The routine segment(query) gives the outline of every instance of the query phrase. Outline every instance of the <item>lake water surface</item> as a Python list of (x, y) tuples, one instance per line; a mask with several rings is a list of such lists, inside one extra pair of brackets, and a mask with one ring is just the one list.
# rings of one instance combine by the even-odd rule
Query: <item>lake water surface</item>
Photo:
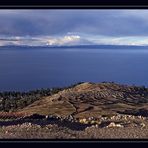
[(11, 90), (20, 91), (25, 91), (32, 90), (40, 88), (46, 88), (67, 86), (81, 81), (92, 82), (113, 81), (119, 83), (126, 84), (144, 85), (148, 87), (148, 50), (144, 49), (135, 50), (131, 49), (114, 49), (66, 49), (51, 49), (44, 48), (18, 49), (3, 49), (1, 46), (0, 51), (0, 91), (13, 91)]

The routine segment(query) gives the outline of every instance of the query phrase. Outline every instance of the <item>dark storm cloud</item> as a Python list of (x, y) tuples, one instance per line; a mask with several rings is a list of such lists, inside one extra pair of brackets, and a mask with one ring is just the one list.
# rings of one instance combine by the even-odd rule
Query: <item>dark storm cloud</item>
[(148, 36), (148, 23), (147, 19), (148, 15), (148, 11), (146, 10), (128, 11), (130, 10), (0, 10), (0, 35), (17, 36), (23, 36), (27, 35), (31, 36), (44, 35), (61, 35), (65, 34), (69, 32), (75, 32), (95, 35), (116, 36)]
[(12, 13), (12, 15), (10, 12), (5, 14), (4, 13), (0, 14), (0, 25), (1, 31), (0, 29), (0, 34), (9, 35), (16, 35), (20, 36), (29, 35), (48, 35), (59, 34), (64, 33), (70, 30), (76, 26), (78, 26), (77, 25), (76, 21), (74, 24), (73, 19), (73, 15), (69, 15), (68, 12), (62, 13), (64, 12), (56, 11), (55, 12), (51, 10), (49, 11), (45, 10), (41, 11), (34, 10), (30, 11), (26, 11), (16, 10), (16, 13)]

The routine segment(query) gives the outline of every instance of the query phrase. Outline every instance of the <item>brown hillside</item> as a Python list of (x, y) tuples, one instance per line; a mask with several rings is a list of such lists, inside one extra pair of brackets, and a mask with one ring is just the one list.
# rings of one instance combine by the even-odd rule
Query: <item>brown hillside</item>
[(71, 114), (75, 117), (89, 117), (91, 116), (96, 117), (104, 115), (105, 116), (109, 116), (121, 113), (126, 115), (126, 113), (131, 114), (147, 116), (148, 112), (147, 107), (148, 109), (148, 91), (146, 88), (140, 87), (121, 85), (113, 83), (101, 83), (97, 84), (93, 83), (90, 83), (86, 82), (88, 83), (83, 83), (76, 86), (72, 88), (66, 89), (54, 95), (45, 97), (22, 109), (17, 111), (21, 113), (34, 114), (34, 113), (46, 115), (52, 114), (54, 115), (67, 116)]

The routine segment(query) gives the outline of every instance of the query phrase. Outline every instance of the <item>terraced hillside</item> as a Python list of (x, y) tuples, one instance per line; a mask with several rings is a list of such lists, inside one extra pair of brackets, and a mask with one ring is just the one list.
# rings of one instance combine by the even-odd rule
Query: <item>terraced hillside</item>
[(144, 87), (129, 86), (125, 85), (121, 85), (114, 83), (97, 83), (99, 84), (91, 83), (83, 83), (71, 88), (65, 89), (61, 91), (56, 94), (49, 96), (47, 96), (41, 99), (36, 101), (30, 105), (22, 109), (19, 109), (18, 112), (22, 113), (33, 114), (35, 113), (45, 115), (50, 115), (48, 114), (63, 116), (73, 115), (76, 118), (87, 117), (94, 116), (92, 117), (106, 116), (110, 116), (120, 114), (128, 114), (137, 115), (148, 116), (148, 89)]

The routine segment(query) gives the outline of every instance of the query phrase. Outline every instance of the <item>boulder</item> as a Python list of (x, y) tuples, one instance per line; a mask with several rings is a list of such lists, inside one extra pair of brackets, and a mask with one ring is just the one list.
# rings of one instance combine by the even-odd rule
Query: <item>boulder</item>
[(110, 128), (115, 127), (125, 127), (123, 125), (114, 123), (115, 122), (112, 122), (106, 127)]

